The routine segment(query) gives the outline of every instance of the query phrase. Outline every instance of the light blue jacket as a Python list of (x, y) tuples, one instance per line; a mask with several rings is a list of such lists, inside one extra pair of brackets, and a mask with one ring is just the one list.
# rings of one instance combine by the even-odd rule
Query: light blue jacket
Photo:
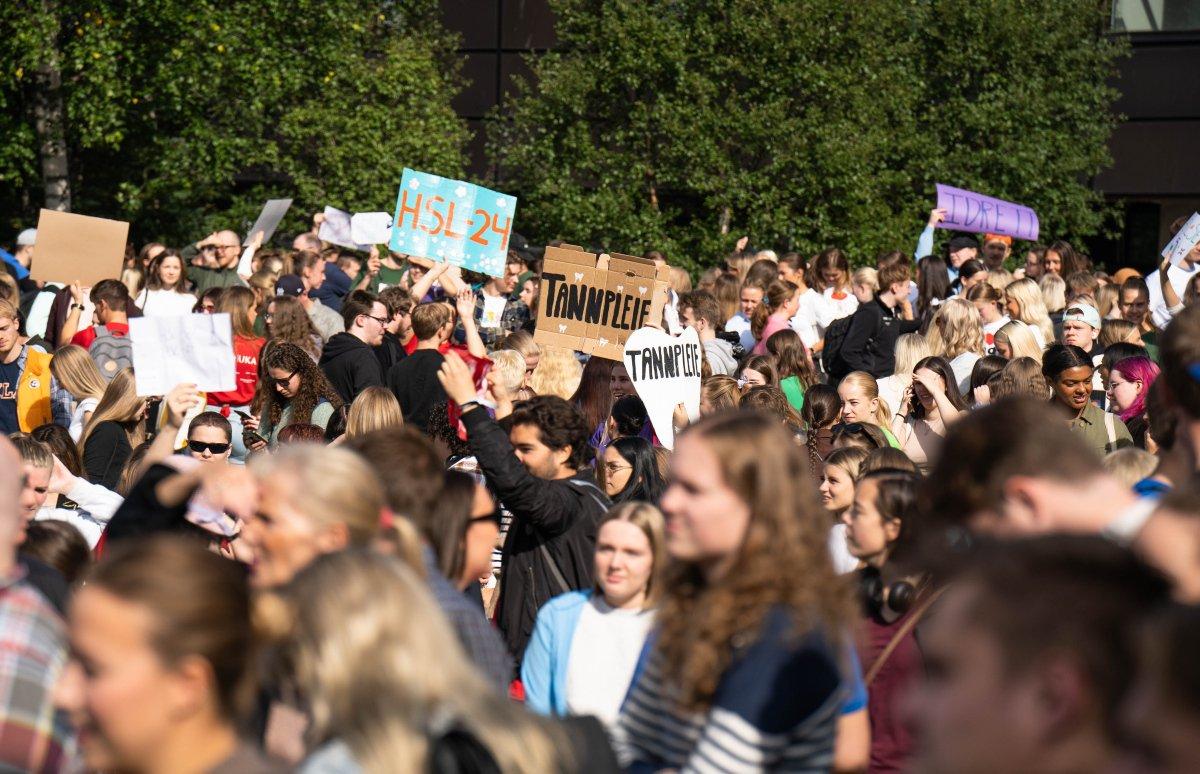
[(538, 714), (563, 716), (567, 714), (565, 690), (571, 643), (582, 612), (592, 595), (591, 590), (569, 592), (550, 599), (538, 612), (533, 633), (524, 655), (521, 668), (521, 678), (525, 693), (525, 705)]

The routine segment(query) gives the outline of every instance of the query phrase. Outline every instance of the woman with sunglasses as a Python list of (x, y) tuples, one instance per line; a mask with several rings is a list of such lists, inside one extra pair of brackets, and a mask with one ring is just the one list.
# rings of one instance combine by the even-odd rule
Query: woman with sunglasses
[(294, 344), (273, 342), (264, 348), (261, 357), (261, 375), (253, 405), (257, 418), (253, 416), (243, 422), (246, 428), (256, 432), (259, 438), (248, 444), (249, 451), (257, 451), (277, 442), (280, 430), (291, 424), (311, 424), (325, 429), (334, 413), (344, 404), (323, 373), (304, 350)]

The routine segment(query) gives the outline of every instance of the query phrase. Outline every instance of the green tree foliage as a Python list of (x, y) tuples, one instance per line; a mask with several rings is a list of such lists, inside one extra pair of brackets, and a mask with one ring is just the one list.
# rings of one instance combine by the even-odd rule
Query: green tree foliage
[(453, 175), (464, 171), (467, 130), (450, 106), (461, 85), (453, 37), (440, 25), (436, 0), (79, 0), (75, 2), (24, 0), (0, 8), (0, 31), (7, 43), (0, 55), (0, 206), (11, 225), (31, 223), (41, 202), (41, 181), (32, 107), (39, 85), (34, 73), (53, 55), (61, 64), (74, 211), (132, 220), (137, 239), (162, 238), (177, 244), (221, 227), (247, 228), (266, 198), (291, 197), (297, 201), (284, 228), (295, 230), (325, 203), (353, 210), (391, 209), (404, 165)]
[(1116, 121), (1110, 110), (1116, 93), (1106, 84), (1124, 44), (1100, 36), (1101, 10), (1095, 0), (854, 0), (659, 0), (555, 0), (560, 48), (531, 62), (536, 78), (511, 102), (509, 120), (498, 122), (490, 144), (505, 188), (522, 196), (522, 217), (531, 236), (600, 245), (625, 252), (664, 248), (673, 262), (694, 268), (713, 263), (745, 232), (758, 244), (812, 252), (833, 243), (862, 261), (885, 249), (910, 249), (934, 201), (934, 182), (944, 182), (1029, 204), (1041, 214), (1044, 234), (1078, 237), (1098, 231), (1104, 207), (1087, 180), (1109, 160), (1104, 144)]

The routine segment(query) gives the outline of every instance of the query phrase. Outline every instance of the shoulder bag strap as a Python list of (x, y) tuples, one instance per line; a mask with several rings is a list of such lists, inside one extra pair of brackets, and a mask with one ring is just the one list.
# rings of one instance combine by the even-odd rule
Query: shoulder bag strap
[(945, 586), (933, 592), (916, 608), (911, 616), (904, 622), (893, 636), (884, 649), (874, 661), (864, 677), (864, 684), (869, 687), (902, 640), (912, 631), (931, 605), (944, 593)]
[(1115, 444), (1116, 436), (1114, 417), (1113, 412), (1105, 411), (1104, 414), (1104, 422), (1107, 436), (1108, 448), (1105, 450), (1112, 451), (1111, 447)]

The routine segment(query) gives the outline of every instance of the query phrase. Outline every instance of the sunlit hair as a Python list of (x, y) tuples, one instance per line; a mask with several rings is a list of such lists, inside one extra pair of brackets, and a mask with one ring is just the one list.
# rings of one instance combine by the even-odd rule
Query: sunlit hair
[(833, 642), (840, 642), (851, 617), (845, 585), (837, 582), (828, 551), (828, 516), (816, 500), (816, 491), (803, 450), (774, 417), (739, 411), (710, 416), (684, 430), (677, 444), (703, 444), (718, 469), (703, 474), (716, 477), (744, 503), (750, 514), (744, 537), (727, 572), (711, 584), (698, 563), (674, 560), (667, 569), (658, 619), (659, 633), (656, 647), (661, 651), (664, 681), (671, 686), (681, 710), (699, 712), (711, 706), (721, 677), (733, 659), (736, 641), (758, 630), (769, 610), (783, 608), (801, 632), (816, 628)]
[(163, 535), (111, 545), (104, 558), (85, 575), (86, 589), (106, 593), (143, 611), (148, 646), (168, 670), (176, 667), (187, 658), (201, 658), (208, 668), (206, 690), (212, 693), (222, 721), (235, 721), (247, 708), (252, 692), (252, 676), (256, 658), (247, 575), (242, 567), (205, 549), (202, 543), (180, 537)]
[(983, 330), (978, 312), (970, 302), (960, 298), (951, 298), (939, 305), (930, 322), (927, 337), (931, 354), (951, 360), (968, 351), (983, 356)]
[(776, 280), (769, 284), (764, 293), (762, 301), (755, 309), (751, 316), (751, 331), (756, 340), (760, 339), (770, 316), (780, 310), (781, 307), (792, 299), (798, 291), (798, 286), (790, 281)]
[(861, 267), (854, 272), (851, 279), (851, 285), (856, 286), (860, 285), (865, 286), (873, 292), (878, 292), (880, 288), (879, 271), (872, 267)]
[(794, 376), (798, 378), (802, 391), (819, 381), (809, 355), (808, 350), (799, 335), (792, 328), (785, 328), (774, 333), (766, 341), (767, 352), (775, 357), (779, 380)]
[(378, 430), (382, 430), (404, 426), (404, 420), (400, 406), (395, 396), (389, 389), (379, 386), (371, 386), (366, 388), (355, 397), (348, 411), (345, 435), (349, 439)]
[(132, 448), (140, 445), (146, 438), (145, 424), (142, 418), (146, 403), (146, 399), (137, 395), (135, 377), (131, 368), (125, 368), (118, 372), (109, 383), (92, 414), (91, 418), (80, 439), (79, 447), (81, 455), (85, 455), (88, 442), (96, 427), (106, 421), (114, 421), (122, 426)]
[[(260, 375), (253, 407), (268, 416), (271, 427), (279, 427), (285, 407), (292, 405), (291, 423), (297, 424), (310, 423), (313, 412), (322, 400), (329, 402), (335, 410), (342, 406), (343, 402), (324, 374), (305, 351), (293, 344), (271, 342), (263, 347), (260, 356)], [(299, 376), (299, 387), (296, 395), (289, 399), (280, 395), (269, 375), (271, 369), (276, 369)]]
[(803, 421), (799, 413), (792, 407), (787, 398), (779, 387), (766, 385), (751, 387), (742, 398), (739, 408), (762, 412), (778, 418), (792, 433), (799, 433), (803, 428)]
[(1048, 312), (1059, 312), (1066, 308), (1066, 282), (1059, 274), (1047, 273), (1039, 281), (1038, 285)]
[(384, 502), (383, 487), (371, 467), (356, 454), (345, 449), (307, 444), (294, 444), (280, 447), (270, 455), (255, 455), (250, 464), (251, 471), (260, 483), (273, 482), (275, 491), (294, 509), (314, 525), (325, 528), (340, 523), (346, 525), (349, 545), (364, 546), (378, 533)]
[(715, 412), (737, 408), (741, 399), (741, 392), (738, 388), (736, 379), (732, 377), (723, 375), (714, 375), (703, 379), (701, 388), (702, 399), (710, 405)]
[[(814, 260), (811, 271), (812, 279), (808, 284), (819, 293), (831, 288), (835, 290), (846, 290), (850, 280), (850, 267), (848, 258), (839, 248), (831, 247), (822, 251)], [(842, 273), (837, 284), (833, 286), (827, 284), (824, 277), (824, 271), (833, 269)]]
[(751, 355), (743, 361), (738, 370), (738, 378), (744, 378), (745, 370), (753, 370), (761, 374), (768, 385), (777, 385), (779, 381), (775, 358), (771, 355)]
[(1138, 325), (1123, 319), (1103, 319), (1098, 340), (1101, 347), (1106, 349), (1110, 346), (1119, 342), (1136, 343), (1140, 341)]
[(130, 266), (122, 269), (120, 277), (120, 281), (128, 290), (130, 297), (135, 297), (143, 288), (145, 277), (145, 272), (141, 267), (135, 266)]
[(296, 345), (307, 353), (315, 360), (320, 357), (322, 347), (320, 336), (307, 312), (296, 298), (284, 295), (274, 297), (269, 300), (267, 309), (272, 310), (268, 328), (269, 337), (273, 341)]
[(108, 385), (104, 380), (90, 354), (83, 347), (68, 344), (55, 351), (50, 366), (52, 374), (59, 384), (77, 400), (92, 398), (99, 400), (104, 394)]
[(994, 336), (994, 340), (997, 344), (1002, 342), (1008, 346), (1012, 352), (1010, 359), (1025, 357), (1040, 360), (1043, 350), (1039, 346), (1030, 326), (1018, 320), (1013, 320), (998, 329)]
[(1108, 318), (1113, 309), (1117, 306), (1119, 298), (1119, 291), (1111, 282), (1097, 287), (1094, 297), (1096, 301), (1098, 311), (1102, 320)]
[(1037, 359), (1029, 357), (1015, 357), (1002, 369), (998, 377), (988, 381), (993, 403), (1005, 398), (1025, 397), (1040, 401), (1048, 400), (1051, 393), (1051, 387), (1042, 373), (1040, 355)]
[(1006, 297), (1015, 301), (1018, 308), (1018, 313), (1013, 319), (1018, 320), (1036, 328), (1043, 334), (1042, 340), (1047, 343), (1054, 341), (1054, 331), (1052, 322), (1049, 317), (1045, 302), (1037, 283), (1028, 277), (1014, 282), (1005, 287)]
[(925, 337), (919, 333), (909, 333), (900, 335), (897, 339), (895, 350), (895, 365), (893, 375), (911, 375), (915, 368), (916, 363), (922, 359), (930, 356), (928, 343)]
[(1126, 409), (1117, 413), (1120, 419), (1127, 423), (1132, 419), (1139, 417), (1146, 413), (1146, 400), (1149, 392), (1160, 373), (1160, 369), (1150, 358), (1142, 356), (1124, 358), (1111, 367), (1112, 372), (1120, 374), (1124, 380), (1131, 382), (1142, 381), (1142, 387), (1134, 403)]
[(489, 686), (466, 654), (424, 581), (402, 562), (364, 550), (352, 550), (321, 556), (300, 572), (284, 590), (264, 596), (256, 608), (255, 620), (263, 638), (276, 641), (282, 661), (292, 666), (294, 681), (307, 702), (311, 719), (308, 736), (316, 746), (335, 739), (345, 743), (366, 774), (433, 770), (431, 740), (454, 728), (465, 731), (494, 757), (498, 771), (526, 774), (571, 770), (576, 767), (549, 723), (535, 717)]
[(848, 385), (860, 391), (868, 401), (877, 400), (877, 407), (873, 416), (874, 423), (883, 429), (890, 426), (892, 417), (890, 409), (884, 400), (880, 399), (877, 380), (869, 373), (861, 371), (857, 371), (849, 374), (843, 379), (839, 385)]
[(514, 396), (524, 382), (526, 365), (524, 356), (519, 351), (502, 349), (494, 351), (490, 356), (493, 364), (491, 370), (509, 395)]
[(541, 355), (540, 347), (535, 341), (533, 335), (524, 330), (519, 329), (514, 331), (500, 341), (497, 346), (497, 350), (510, 350), (518, 352), (524, 357), (533, 357)]
[[(539, 362), (530, 378), (530, 386), (539, 395), (553, 395), (570, 400), (580, 387), (584, 369), (576, 358), (573, 351), (561, 347), (543, 346), (540, 350)], [(605, 390), (609, 389), (607, 376), (604, 382)]]
[[(597, 534), (605, 524), (615, 521), (629, 522), (644, 534), (651, 548), (652, 564), (652, 571), (646, 587), (646, 594), (642, 609), (649, 609), (655, 607), (662, 595), (662, 579), (667, 562), (665, 553), (664, 526), (664, 517), (659, 508), (652, 504), (639, 501), (631, 501), (618, 504), (609, 510), (598, 525)], [(603, 594), (598, 581), (594, 586), (595, 594)]]
[(985, 301), (994, 305), (998, 312), (1003, 313), (1004, 299), (1004, 292), (987, 282), (974, 285), (966, 292), (966, 299), (971, 302), (980, 301)]
[(251, 311), (255, 309), (257, 303), (254, 292), (248, 287), (234, 286), (227, 289), (222, 295), (216, 306), (216, 312), (229, 314), (234, 336), (250, 339), (255, 339), (254, 324), (250, 315)]
[(737, 313), (739, 306), (741, 285), (736, 277), (724, 274), (716, 278), (712, 291), (717, 300), (722, 325)]
[(852, 480), (857, 480), (860, 474), (862, 465), (868, 457), (872, 450), (862, 447), (844, 447), (831, 451), (824, 461), (822, 465), (838, 468), (846, 472)]

